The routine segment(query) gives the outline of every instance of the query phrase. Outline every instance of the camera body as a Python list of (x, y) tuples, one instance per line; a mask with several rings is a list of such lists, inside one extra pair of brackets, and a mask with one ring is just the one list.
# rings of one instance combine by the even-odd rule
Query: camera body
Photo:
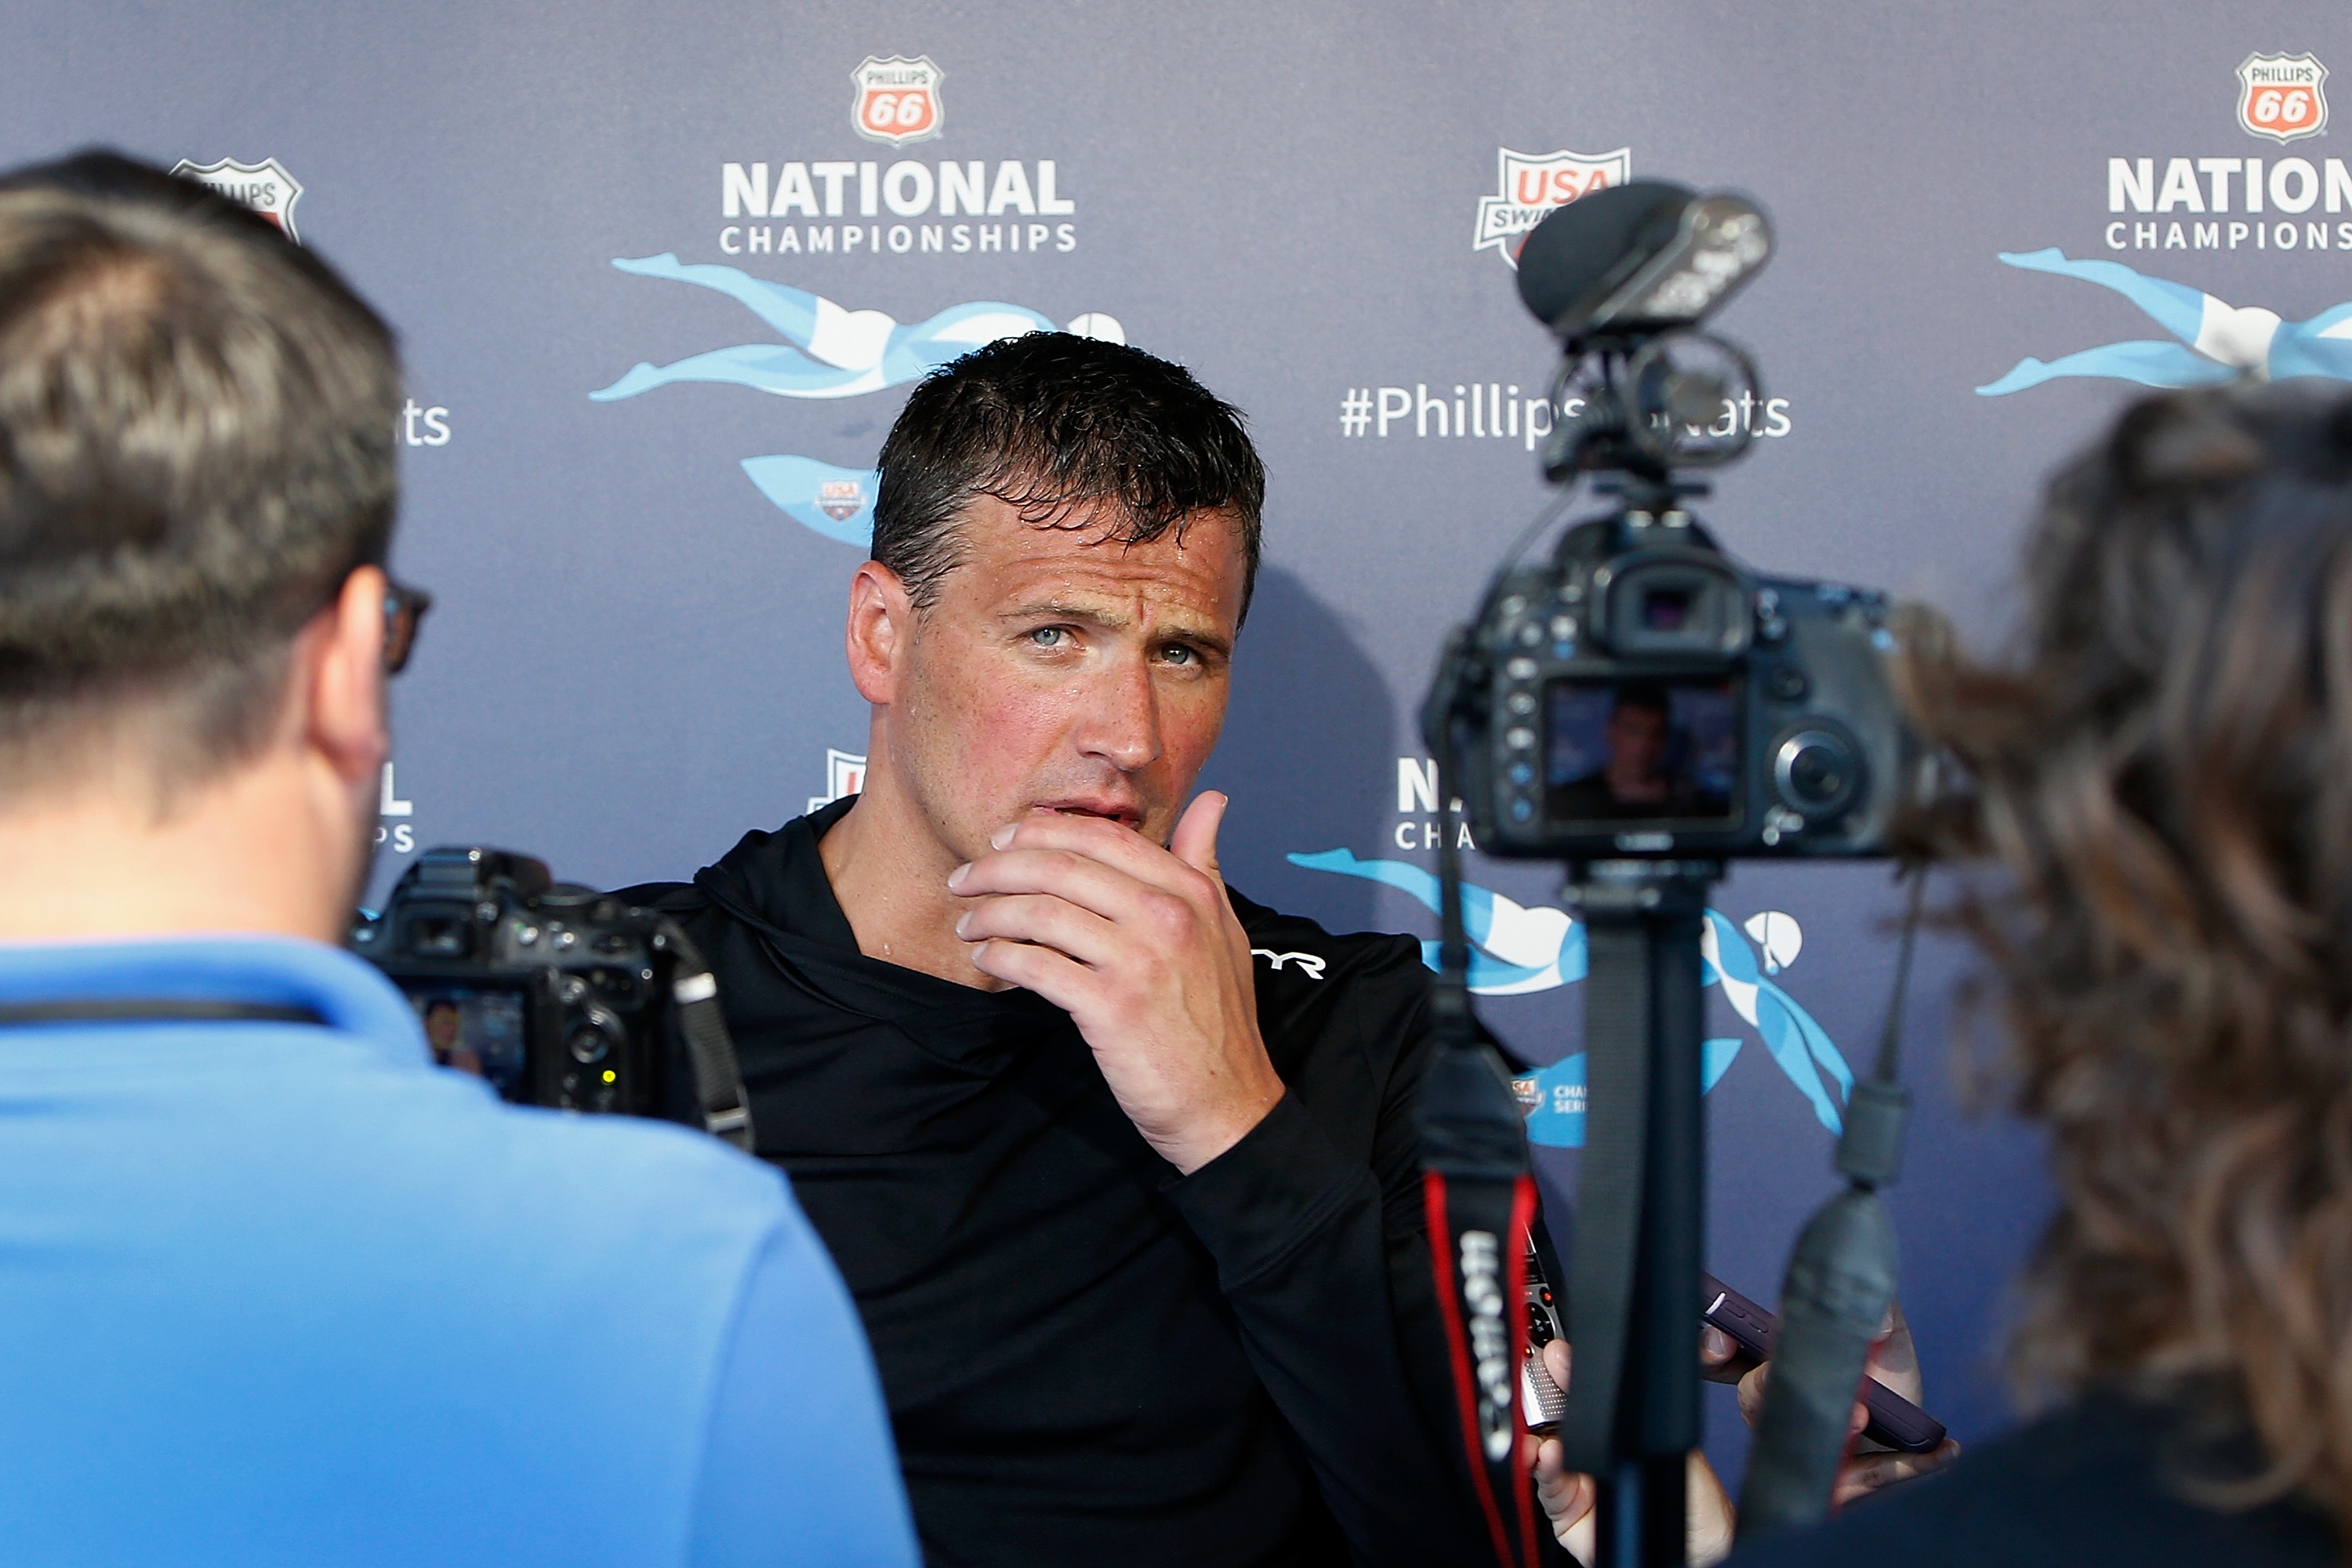
[(1875, 591), (1752, 574), (1722, 552), (1690, 514), (1671, 505), (1587, 521), (1568, 532), (1549, 566), (1515, 568), (1499, 579), (1470, 636), (1470, 679), (1463, 695), (1462, 794), (1478, 847), (1489, 855), (1565, 860), (1877, 856), (1887, 853), (1890, 823), (1919, 770), (1918, 751), (1887, 677), (1888, 599)]
[(352, 950), (377, 965), (403, 991), (422, 1019), (438, 1062), (482, 1076), (508, 1101), (588, 1112), (670, 1117), (683, 1098), (674, 1088), (679, 1060), (672, 1001), (679, 954), (666, 918), (588, 889), (552, 881), (545, 864), (528, 857), (480, 847), (425, 850), (398, 881), (380, 916), (357, 921), (349, 939)]

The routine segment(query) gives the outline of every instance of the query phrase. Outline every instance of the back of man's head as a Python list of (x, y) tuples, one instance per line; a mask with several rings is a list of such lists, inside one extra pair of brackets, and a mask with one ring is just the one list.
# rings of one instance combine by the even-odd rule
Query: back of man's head
[(1265, 469), (1236, 410), (1210, 393), (1184, 368), (1128, 345), (1060, 332), (1028, 334), (987, 344), (936, 371), (916, 388), (884, 443), (875, 513), (873, 557), (898, 574), (919, 610), (932, 604), (940, 578), (961, 561), (957, 520), (975, 497), (988, 494), (1013, 506), (1036, 526), (1067, 526), (1098, 505), (1111, 512), (1106, 544), (1142, 544), (1183, 529), (1202, 512), (1224, 512), (1238, 530), (1245, 570), (1244, 616), (1259, 559)]
[(259, 748), (281, 706), (293, 635), (333, 599), (354, 568), (383, 562), (394, 506), (398, 373), (391, 332), (330, 268), (261, 218), (200, 186), (107, 152), (0, 176), (0, 802), (74, 790), (95, 766), (122, 786), (124, 722), (140, 726), (132, 762), (157, 813)]

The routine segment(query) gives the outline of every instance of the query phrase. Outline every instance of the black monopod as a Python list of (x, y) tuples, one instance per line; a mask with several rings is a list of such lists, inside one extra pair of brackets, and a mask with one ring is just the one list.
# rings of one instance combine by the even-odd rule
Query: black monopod
[[(1548, 563), (1520, 566), (1524, 548), (1560, 516), (1568, 493), (1529, 529), (1489, 585), (1476, 619), (1449, 638), (1422, 721), (1438, 770), (1443, 937), (1434, 1012), (1444, 1043), (1421, 1103), (1432, 1258), (1451, 1345), (1465, 1449), (1499, 1563), (1538, 1562), (1513, 1394), (1528, 1344), (1521, 1237), (1534, 1207), (1523, 1121), (1472, 1010), (1455, 811), (1466, 801), (1482, 851), (1565, 865), (1564, 900), (1585, 926), (1587, 1107), (1567, 1308), (1574, 1372), (1558, 1428), (1568, 1466), (1596, 1479), (1598, 1563), (1617, 1568), (1685, 1562), (1687, 1455), (1700, 1441), (1697, 1344), (1706, 1183), (1702, 1111), (1703, 970), (1709, 891), (1731, 858), (1885, 856), (1895, 805), (1916, 783), (1916, 752), (1883, 667), (1893, 644), (1881, 594), (1749, 573), (1725, 555), (1684, 504), (1705, 488), (1675, 478), (1676, 468), (1737, 457), (1749, 434), (1730, 411), (1753, 403), (1754, 368), (1735, 347), (1692, 330), (1759, 268), (1771, 249), (1769, 224), (1746, 200), (1650, 180), (1585, 196), (1538, 225), (1519, 254), (1521, 295), (1565, 343), (1546, 475), (1557, 482), (1591, 472), (1617, 508), (1563, 534)], [(1870, 1193), (1893, 1176), (1902, 1119), (1886, 1043), (1879, 1079), (1855, 1091), (1842, 1163), (1856, 1187), (1810, 1230), (1792, 1264), (1767, 1415), (1751, 1459), (1750, 1506), (1757, 1527), (1825, 1511), (1867, 1345), (1893, 1289), (1892, 1236)]]

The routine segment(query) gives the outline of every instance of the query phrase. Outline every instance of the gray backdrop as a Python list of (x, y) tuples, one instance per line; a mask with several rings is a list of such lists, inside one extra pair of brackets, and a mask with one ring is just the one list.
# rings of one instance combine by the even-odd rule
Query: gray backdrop
[[(2325, 310), (2352, 298), (2352, 184), (2327, 158), (2324, 75), (2342, 34), (2281, 3), (1903, 6), (1418, 6), (629, 5), (14, 4), (0, 63), (0, 143), (12, 163), (102, 142), (293, 203), (298, 236), (346, 270), (402, 331), (413, 396), (398, 569), (439, 599), (400, 701), (378, 893), (421, 843), (496, 841), (604, 885), (684, 875), (833, 788), (827, 752), (861, 752), (866, 722), (837, 652), (865, 469), (904, 392), (903, 360), (992, 300), (1055, 324), (1094, 312), (1245, 408), (1269, 460), (1268, 558), (1213, 782), (1234, 795), (1225, 859), (1238, 886), (1340, 928), (1435, 929), (1410, 885), (1433, 864), (1412, 718), (1438, 640), (1544, 493), (1523, 427), (1551, 365), (1498, 245), (1476, 246), (1482, 197), (1513, 205), (1503, 153), (1582, 155), (1527, 186), (1541, 201), (1625, 170), (1752, 192), (1776, 216), (1780, 253), (1719, 324), (1757, 353), (1771, 398), (1752, 458), (1724, 474), (1706, 512), (1727, 544), (1762, 568), (1866, 583), (1937, 600), (1983, 639), (2002, 626), (2016, 537), (2041, 476), (2147, 381), (2221, 375), (2297, 344), (2328, 374)], [(1769, 1302), (1794, 1226), (1830, 1187), (1831, 1056), (1863, 1066), (1889, 979), (1887, 873), (1862, 866), (1743, 868), (1719, 893), (1725, 971), (1756, 978), (1710, 994), (1723, 1079), (1711, 1093), (1712, 1268)], [(1959, 954), (1930, 945), (1908, 1038), (1922, 1105), (1897, 1205), (1931, 1407), (1969, 1439), (2007, 1419), (1995, 1359), (2005, 1286), (2048, 1205), (2032, 1137), (2000, 1118), (1963, 1115), (1945, 1051)], [(1579, 988), (1542, 963), (1571, 944), (1550, 874), (1473, 859), (1473, 877), (1524, 910), (1490, 959), (1488, 1019), (1538, 1060), (1574, 1051)], [(1502, 437), (1452, 430), (1454, 387), (1479, 385), (1518, 388)], [(740, 269), (742, 295), (612, 265), (661, 256)], [(937, 169), (978, 161), (996, 212), (940, 212)], [(858, 133), (867, 60), (929, 62), (879, 69), (884, 119), (924, 132), (898, 145)], [(592, 400), (632, 372), (729, 350), (637, 395)], [(751, 285), (803, 289), (856, 313), (812, 342), (805, 299)], [(1736, 1469), (1745, 1436), (1717, 1391), (1709, 1443)], [(827, 215), (822, 163), (877, 167), (874, 216), (853, 166)], [(1571, 1092), (1538, 1116), (1555, 1146), (1572, 1139)], [(2088, 351), (2055, 380), (2013, 365)], [(1574, 1153), (1551, 1147), (1546, 1173), (1572, 1188)], [(894, 86), (930, 79), (930, 101), (907, 112)], [(2036, 270), (1999, 259), (2055, 247)]]

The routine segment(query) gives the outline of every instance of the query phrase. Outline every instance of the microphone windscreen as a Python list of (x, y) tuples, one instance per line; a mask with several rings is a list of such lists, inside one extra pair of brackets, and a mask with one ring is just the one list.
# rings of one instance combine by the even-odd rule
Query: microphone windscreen
[(1693, 190), (1669, 181), (1635, 180), (1588, 195), (1557, 208), (1528, 232), (1518, 254), (1517, 287), (1525, 304), (1540, 321), (1557, 329), (1563, 314), (1586, 299), (1631, 256), (1637, 263), (1654, 254), (1675, 237), (1685, 207), (1696, 197)]

